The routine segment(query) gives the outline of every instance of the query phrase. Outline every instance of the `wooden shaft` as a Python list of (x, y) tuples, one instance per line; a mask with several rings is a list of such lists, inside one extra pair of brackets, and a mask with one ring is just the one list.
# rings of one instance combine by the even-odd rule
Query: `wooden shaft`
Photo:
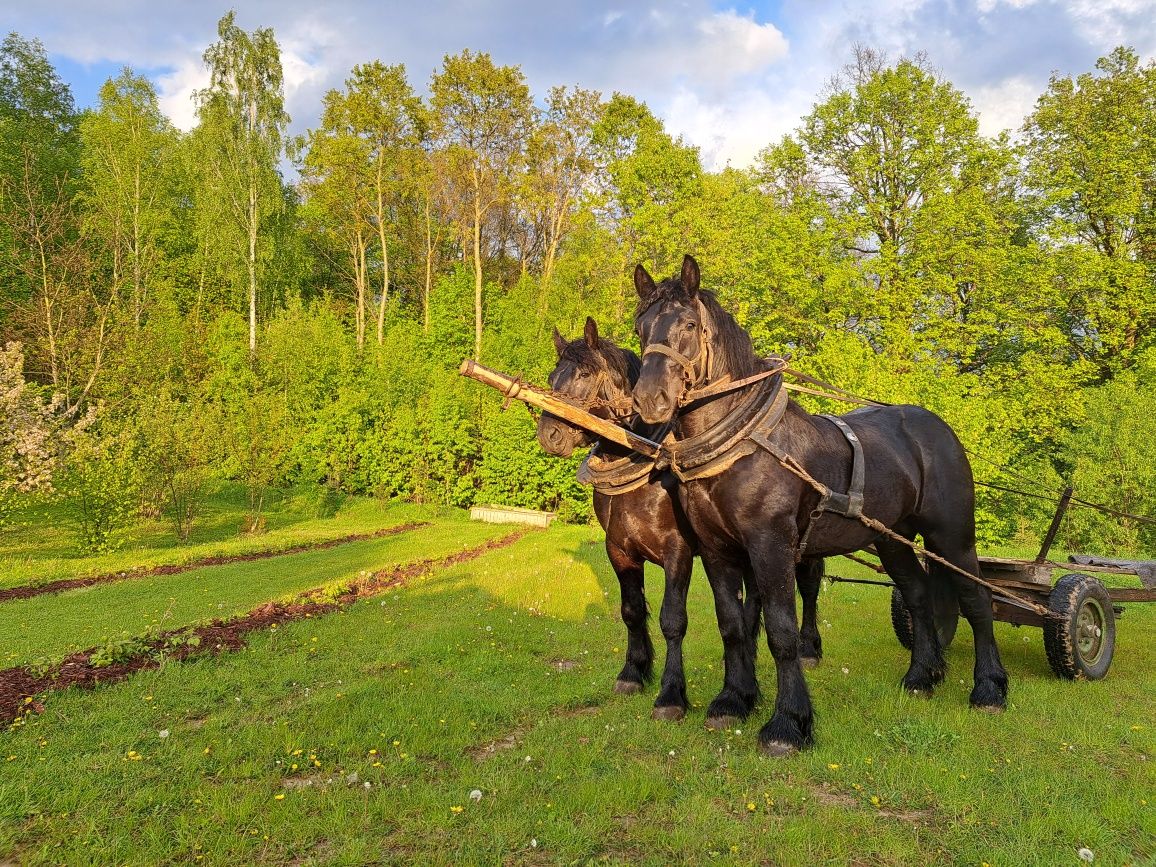
[(459, 373), (498, 390), (508, 398), (522, 401), (594, 433), (600, 437), (649, 456), (656, 456), (660, 450), (660, 445), (611, 422), (593, 415), (549, 393), (544, 393), (524, 385), (520, 380), (484, 366), (471, 359), (464, 359), (459, 369)]

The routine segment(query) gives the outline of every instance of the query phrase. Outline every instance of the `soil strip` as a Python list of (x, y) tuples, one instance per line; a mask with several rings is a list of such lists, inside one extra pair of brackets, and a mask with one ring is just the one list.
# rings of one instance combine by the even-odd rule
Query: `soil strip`
[(103, 648), (92, 648), (72, 654), (46, 671), (32, 671), (26, 665), (0, 670), (0, 724), (17, 724), (23, 714), (44, 711), (43, 694), (73, 686), (89, 688), (98, 684), (120, 681), (141, 670), (159, 667), (165, 661), (179, 661), (195, 656), (236, 651), (244, 647), (246, 633), (342, 609), (359, 600), (378, 595), (421, 575), (471, 560), (514, 543), (531, 531), (523, 529), (503, 537), (447, 556), (378, 571), (356, 580), (335, 597), (325, 588), (315, 588), (299, 595), (291, 602), (270, 602), (237, 617), (160, 633), (141, 642), (141, 650), (109, 665), (95, 665), (91, 658)]
[(64, 579), (36, 585), (26, 585), (0, 590), (0, 603), (100, 584), (124, 580), (177, 574), (201, 568), (267, 559), (275, 557), (322, 550), (354, 542), (396, 535), (426, 526), (429, 522), (410, 522), (369, 533), (353, 534), (333, 539), (299, 544), (287, 547), (233, 555), (216, 555), (204, 557), (181, 564), (172, 564), (138, 568), (124, 571), (74, 579)]

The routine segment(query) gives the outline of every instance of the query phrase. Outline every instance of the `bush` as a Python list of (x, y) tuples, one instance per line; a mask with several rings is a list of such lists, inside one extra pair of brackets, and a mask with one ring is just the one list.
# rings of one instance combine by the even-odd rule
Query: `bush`
[(131, 430), (113, 430), (107, 421), (77, 436), (66, 460), (60, 488), (77, 529), (81, 547), (88, 552), (103, 553), (119, 548), (124, 543), (123, 532), (136, 512), (140, 489), (140, 476), (136, 466), (135, 439)]

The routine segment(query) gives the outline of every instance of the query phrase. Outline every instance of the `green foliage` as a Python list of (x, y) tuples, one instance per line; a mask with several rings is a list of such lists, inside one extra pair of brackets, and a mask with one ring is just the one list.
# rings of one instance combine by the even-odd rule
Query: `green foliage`
[(563, 460), (546, 455), (534, 442), (534, 421), (523, 407), (515, 406), (505, 412), (491, 411), (483, 424), (481, 464), (478, 471), (479, 487), (475, 501), (530, 508), (561, 511), (571, 522), (585, 522), (593, 515), (590, 491), (579, 484), (575, 477), (578, 459)]
[[(187, 538), (209, 490), (224, 480), (247, 489), (247, 528), (259, 529), (278, 490), (321, 490), (312, 509), (326, 514), (351, 494), (458, 507), (488, 501), (550, 508), (584, 521), (591, 499), (573, 480), (574, 463), (541, 455), (524, 409), (497, 414), (494, 396), (455, 375), (458, 362), (470, 355), (541, 384), (554, 363), (550, 330), (574, 336), (592, 314), (605, 335), (634, 346), (632, 269), (639, 262), (665, 277), (688, 251), (762, 353), (790, 353), (798, 366), (854, 392), (928, 406), (949, 421), (971, 452), (977, 479), (1054, 494), (1067, 480), (1107, 503), (1150, 512), (1144, 461), (1127, 457), (1143, 442), (1152, 408), (1154, 213), (1153, 65), (1120, 47), (1083, 75), (1053, 77), (1023, 131), (1022, 145), (982, 136), (969, 99), (921, 56), (894, 61), (861, 46), (792, 134), (766, 148), (751, 169), (704, 170), (698, 150), (670, 133), (648, 106), (631, 96), (556, 87), (536, 103), (521, 69), (470, 49), (443, 59), (424, 99), (414, 93), (404, 68), (372, 60), (352, 68), (343, 88), (326, 94), (320, 128), (288, 142), (280, 50), (271, 29), (241, 30), (229, 12), (204, 57), (211, 83), (198, 97), (199, 125), (187, 134), (175, 130), (159, 109), (153, 84), (128, 69), (105, 84), (97, 108), (78, 119), (69, 93), (39, 43), (10, 34), (0, 48), (0, 334), (21, 338), (30, 378), (51, 385), (61, 415), (78, 420), (97, 403), (134, 447), (94, 433), (92, 466), (73, 475), (85, 527), (89, 546), (113, 545), (126, 490), (138, 484), (144, 514), (168, 514), (179, 537)], [(985, 488), (978, 491), (978, 528), (984, 545), (1037, 540), (1050, 516), (1048, 504)], [(1144, 551), (1154, 543), (1143, 528), (1079, 512), (1069, 523), (1073, 541)], [(302, 182), (291, 189), (279, 171), (284, 153), (297, 161)], [(10, 479), (0, 482), (1, 509), (23, 505)], [(845, 410), (804, 399), (811, 409)]]
[(75, 437), (66, 459), (60, 489), (76, 527), (81, 549), (91, 553), (103, 553), (121, 547), (124, 543), (123, 532), (138, 512), (140, 493), (140, 476), (134, 431), (126, 428), (117, 429), (111, 420), (106, 420)]

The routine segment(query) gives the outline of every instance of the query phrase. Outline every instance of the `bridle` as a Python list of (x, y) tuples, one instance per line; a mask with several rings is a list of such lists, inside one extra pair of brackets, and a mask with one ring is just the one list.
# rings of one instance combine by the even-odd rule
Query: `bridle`
[(616, 398), (604, 393), (609, 388), (613, 386), (613, 382), (605, 366), (600, 366), (586, 398), (581, 398), (567, 392), (555, 391), (556, 394), (576, 406), (591, 412), (597, 409), (607, 409), (610, 415), (610, 419), (617, 422), (627, 419), (633, 412), (633, 402), (631, 397), (625, 394)]
[(670, 346), (660, 343), (652, 343), (645, 347), (642, 354), (643, 359), (650, 354), (659, 354), (674, 360), (681, 368), (685, 388), (677, 401), (680, 408), (697, 401), (732, 391), (782, 372), (787, 368), (788, 358), (770, 358), (771, 368), (736, 381), (726, 376), (712, 383), (713, 364), (712, 337), (707, 310), (697, 294), (694, 299), (699, 313), (699, 341), (698, 350), (693, 357), (689, 357)]
[(710, 380), (712, 367), (711, 332), (707, 323), (709, 322), (706, 309), (701, 300), (695, 296), (695, 300), (699, 316), (699, 338), (698, 349), (693, 357), (689, 357), (670, 346), (660, 343), (651, 343), (643, 350), (642, 357), (653, 354), (661, 354), (673, 360), (682, 368), (682, 375), (685, 385), (683, 393), (679, 401), (680, 405), (698, 398), (689, 396)]

